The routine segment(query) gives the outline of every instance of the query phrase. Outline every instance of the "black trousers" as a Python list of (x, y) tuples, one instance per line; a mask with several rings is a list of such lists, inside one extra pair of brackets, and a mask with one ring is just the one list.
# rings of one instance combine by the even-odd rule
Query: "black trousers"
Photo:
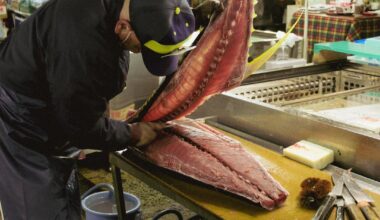
[[(80, 199), (77, 180), (76, 167), (76, 163), (74, 159), (64, 159), (46, 155), (33, 150), (33, 147), (42, 146), (46, 141), (46, 134), (39, 127), (34, 116), (44, 105), (34, 100), (20, 96), (0, 86), (0, 205), (2, 209), (5, 220), (58, 220), (65, 219), (76, 220), (80, 219)], [(43, 146), (46, 148), (50, 146)]]
[(76, 163), (74, 159), (61, 159), (54, 157), (49, 157), (23, 147), (23, 146), (3, 136), (0, 141), (0, 201), (5, 220), (59, 220), (63, 219), (80, 220), (80, 197), (78, 187), (76, 168)]

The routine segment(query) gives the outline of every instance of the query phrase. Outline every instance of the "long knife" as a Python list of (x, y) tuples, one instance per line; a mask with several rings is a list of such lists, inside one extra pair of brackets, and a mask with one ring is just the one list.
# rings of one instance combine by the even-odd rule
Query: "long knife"
[(347, 187), (352, 196), (356, 201), (357, 202), (359, 207), (365, 216), (367, 220), (380, 220), (380, 217), (376, 210), (372, 208), (371, 203), (373, 204), (374, 200), (366, 194), (364, 193), (360, 187), (352, 178), (349, 171), (345, 171), (343, 174), (343, 179), (344, 183)]
[(337, 207), (336, 214), (336, 220), (344, 220), (344, 200), (342, 197), (344, 185), (342, 177), (342, 175), (335, 172), (332, 174), (332, 178), (335, 185), (336, 186), (338, 187), (337, 192), (337, 198), (336, 203)]
[(343, 206), (345, 205), (344, 200), (343, 198), (337, 198), (336, 204), (337, 206), (336, 216), (336, 220), (343, 220), (345, 219), (344, 210), (345, 207)]
[[(334, 180), (335, 185), (330, 193), (327, 195), (322, 204), (318, 209), (312, 220), (322, 220), (326, 219), (329, 214), (330, 214), (332, 209), (336, 203), (337, 199), (337, 196), (341, 196), (342, 195), (343, 187), (343, 181), (341, 177), (337, 177), (336, 180)], [(337, 175), (335, 174), (333, 173), (333, 175)]]
[(348, 212), (348, 214), (352, 220), (366, 220), (364, 216), (361, 212), (354, 199), (350, 194), (347, 189), (348, 188), (344, 188), (343, 191), (343, 197), (345, 202), (345, 206)]

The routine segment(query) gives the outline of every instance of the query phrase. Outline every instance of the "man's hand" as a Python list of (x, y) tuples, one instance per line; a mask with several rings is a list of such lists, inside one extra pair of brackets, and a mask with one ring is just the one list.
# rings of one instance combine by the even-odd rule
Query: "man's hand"
[(149, 144), (150, 143), (157, 137), (157, 132), (158, 132), (167, 126), (167, 125), (163, 123), (143, 122), (137, 122), (139, 123), (134, 123), (130, 125), (131, 132), (132, 136), (132, 144), (137, 147), (138, 147)]

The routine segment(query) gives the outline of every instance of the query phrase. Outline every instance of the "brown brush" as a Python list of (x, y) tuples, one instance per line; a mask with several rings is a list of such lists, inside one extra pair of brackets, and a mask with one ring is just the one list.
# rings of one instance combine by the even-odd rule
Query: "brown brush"
[(324, 199), (327, 195), (332, 189), (332, 186), (330, 182), (322, 179), (311, 177), (306, 179), (300, 184), (302, 189), (299, 196), (301, 206), (307, 208), (316, 209), (320, 206)]

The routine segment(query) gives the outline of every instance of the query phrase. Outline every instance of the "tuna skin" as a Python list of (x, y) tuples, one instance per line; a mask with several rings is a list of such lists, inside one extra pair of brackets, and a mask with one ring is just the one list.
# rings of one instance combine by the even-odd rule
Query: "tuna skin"
[(144, 121), (168, 121), (180, 118), (190, 114), (200, 105), (209, 98), (214, 95), (240, 85), (243, 78), (247, 60), (249, 41), (251, 34), (253, 15), (253, 0), (229, 0), (223, 2), (225, 8), (211, 26), (206, 29), (204, 34), (198, 43), (196, 49), (193, 50), (185, 60), (164, 90), (154, 102), (142, 119)]

